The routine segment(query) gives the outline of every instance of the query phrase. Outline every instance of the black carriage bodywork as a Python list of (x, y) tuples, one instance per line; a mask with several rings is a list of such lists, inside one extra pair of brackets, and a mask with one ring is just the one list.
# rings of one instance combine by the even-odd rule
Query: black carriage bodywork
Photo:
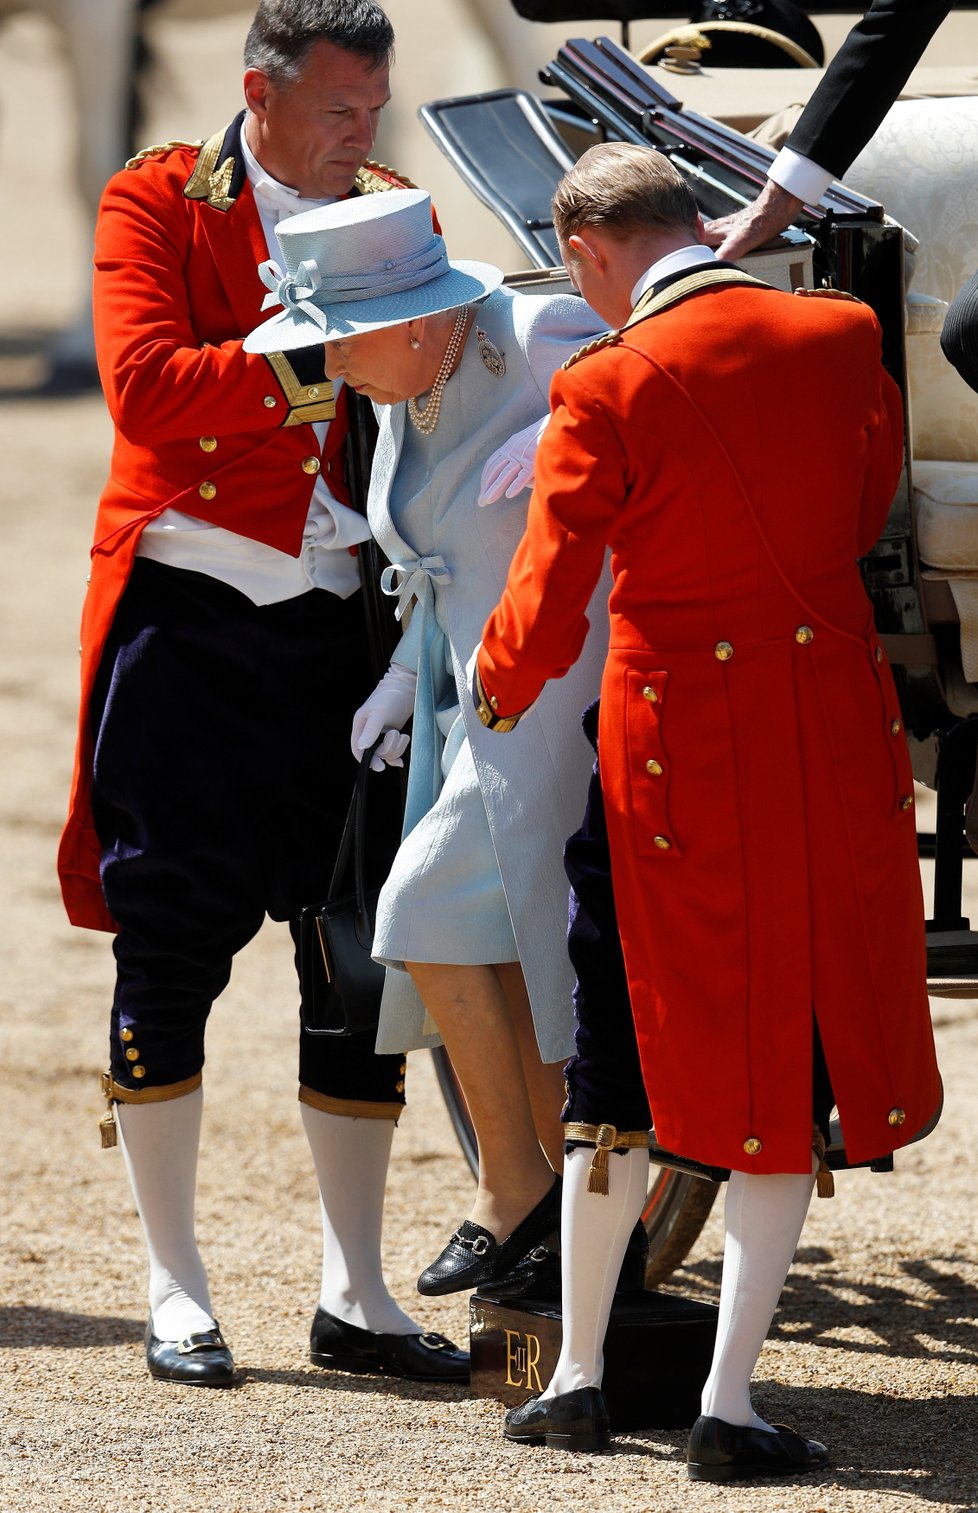
[[(533, 94), (511, 89), (434, 101), (420, 108), (421, 119), (474, 194), (507, 226), (531, 267), (508, 281), (545, 288), (564, 279), (550, 212), (551, 194), (562, 173), (594, 142), (628, 140), (662, 150), (687, 177), (705, 219), (722, 216), (753, 200), (764, 182), (773, 151), (721, 123), (690, 111), (648, 70), (610, 38), (567, 40), (540, 78), (550, 93)], [(974, 788), (978, 725), (962, 703), (960, 661), (953, 625), (930, 625), (925, 585), (920, 574), (911, 508), (912, 464), (908, 434), (904, 469), (883, 535), (861, 565), (879, 631), (893, 669), (918, 779), (938, 792), (936, 831), (921, 837), (921, 854), (935, 857), (933, 916), (927, 921), (929, 974), (933, 991), (972, 995), (978, 987), (978, 937), (962, 914), (962, 860), (969, 852), (964, 837), (964, 808)], [(772, 247), (811, 246), (814, 283), (852, 292), (872, 306), (882, 324), (885, 365), (906, 396), (904, 232), (879, 205), (835, 182), (818, 205), (809, 207)], [(606, 0), (602, 9), (591, 0), (589, 9), (623, 22), (652, 10), (631, 0)], [(563, 14), (567, 2), (551, 7)]]

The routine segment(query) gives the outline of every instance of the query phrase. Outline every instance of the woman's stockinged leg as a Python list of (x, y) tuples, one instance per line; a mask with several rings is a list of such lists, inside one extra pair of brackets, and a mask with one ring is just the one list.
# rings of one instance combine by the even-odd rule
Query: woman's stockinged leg
[(480, 1160), (479, 1189), (469, 1217), (499, 1240), (506, 1238), (545, 1195), (553, 1181), (553, 1171), (538, 1141), (518, 1040), (502, 984), (494, 966), (409, 963), (405, 963), (428, 1012), (438, 1026), (469, 1109), (478, 1142)]
[(562, 1062), (544, 1063), (541, 1059), (533, 1023), (532, 1013), (521, 966), (518, 962), (500, 964), (495, 968), (505, 995), (519, 1048), (531, 1110), (539, 1141), (553, 1169), (558, 1172), (562, 1170), (564, 1143), (560, 1115), (566, 1092)]

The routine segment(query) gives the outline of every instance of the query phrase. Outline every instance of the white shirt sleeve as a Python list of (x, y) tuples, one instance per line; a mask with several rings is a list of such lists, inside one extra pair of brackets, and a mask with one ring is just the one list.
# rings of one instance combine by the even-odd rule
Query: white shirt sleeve
[(791, 194), (810, 205), (817, 205), (830, 184), (834, 181), (834, 175), (791, 149), (784, 146), (768, 170), (767, 176)]

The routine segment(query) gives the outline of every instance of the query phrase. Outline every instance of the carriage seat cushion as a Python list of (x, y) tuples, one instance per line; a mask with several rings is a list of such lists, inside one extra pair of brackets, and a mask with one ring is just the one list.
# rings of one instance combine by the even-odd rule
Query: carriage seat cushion
[(913, 465), (913, 506), (918, 551), (923, 577), (946, 579), (952, 595), (960, 624), (962, 670), (968, 682), (978, 684), (978, 464), (943, 461), (915, 461)]

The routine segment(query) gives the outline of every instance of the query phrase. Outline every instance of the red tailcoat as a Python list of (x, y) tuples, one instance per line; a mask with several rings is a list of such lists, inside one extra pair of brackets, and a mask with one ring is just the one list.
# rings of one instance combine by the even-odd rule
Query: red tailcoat
[(910, 767), (897, 698), (856, 563), (882, 530), (902, 466), (902, 415), (899, 391), (881, 368), (879, 327), (869, 308), (847, 298), (800, 297), (759, 286), (714, 286), (634, 324), (554, 377), (553, 415), (539, 451), (527, 532), (512, 564), (504, 597), (486, 626), (478, 668), (500, 717), (523, 709), (576, 659), (585, 627), (583, 612), (611, 544), (610, 646), (602, 683), (599, 749), (619, 923), (645, 1079), (659, 1144), (711, 1164), (760, 1173), (810, 1170), (812, 1019), (814, 1005), (850, 1161), (882, 1155), (910, 1141), (934, 1119), (942, 1100), (926, 992), (925, 946)]
[[(100, 207), (95, 246), (94, 319), (100, 375), (115, 431), (110, 477), (100, 501), (81, 631), (81, 716), (69, 816), (61, 842), (58, 865), (66, 907), (73, 924), (114, 930), (99, 884), (100, 849), (89, 809), (93, 743), (87, 708), (102, 650), (145, 523), (170, 507), (298, 556), (316, 473), (327, 472), (332, 493), (346, 502), (341, 448), (346, 434), (344, 393), (322, 449), (310, 423), (332, 418), (335, 409), (320, 347), (289, 354), (254, 355), (243, 352), (242, 339), (268, 315), (260, 309), (267, 292), (256, 271), (269, 252), (239, 147), (240, 118), (204, 144), (171, 144), (139, 156), (108, 182)], [(397, 177), (368, 165), (358, 187), (369, 190), (398, 186)]]

